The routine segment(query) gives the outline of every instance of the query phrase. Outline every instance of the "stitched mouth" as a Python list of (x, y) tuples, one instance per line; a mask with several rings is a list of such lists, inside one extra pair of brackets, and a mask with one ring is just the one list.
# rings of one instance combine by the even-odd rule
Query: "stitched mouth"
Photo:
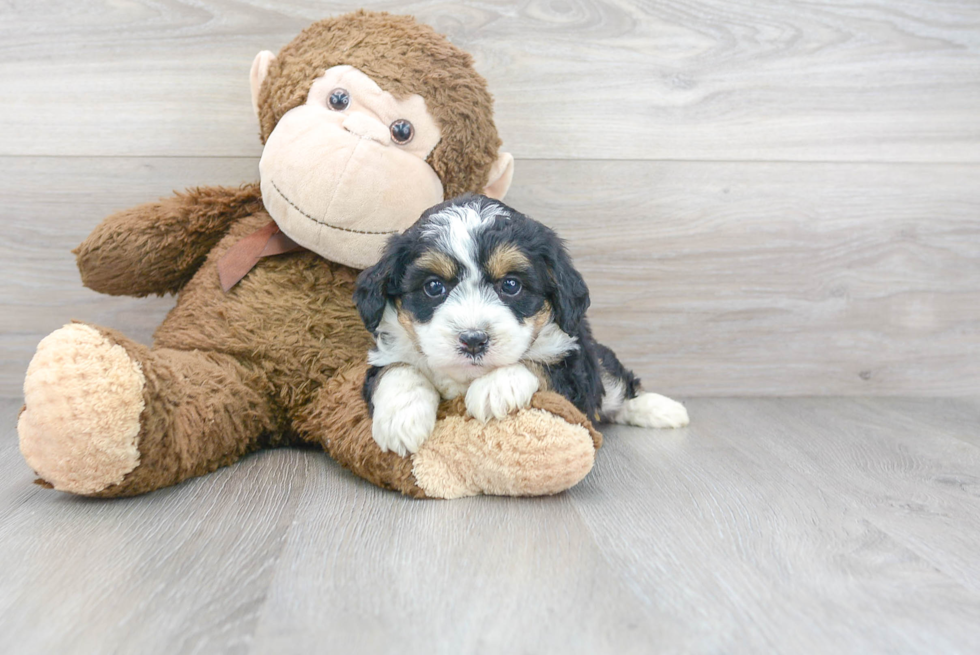
[(357, 230), (333, 225), (315, 217), (304, 211), (286, 196), (279, 188), (274, 181), (271, 181), (272, 186), (279, 195), (292, 207), (303, 216), (316, 223), (334, 230), (351, 233), (369, 235), (390, 235), (399, 233), (399, 230), (383, 231), (375, 231)]

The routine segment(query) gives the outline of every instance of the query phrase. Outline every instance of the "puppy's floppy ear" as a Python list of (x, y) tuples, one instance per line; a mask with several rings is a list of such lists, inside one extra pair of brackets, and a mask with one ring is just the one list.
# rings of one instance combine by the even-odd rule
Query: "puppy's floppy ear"
[(403, 276), (412, 256), (412, 247), (417, 237), (418, 229), (417, 223), (401, 234), (392, 236), (388, 241), (378, 264), (364, 271), (359, 275), (353, 297), (362, 321), (371, 333), (375, 334), (382, 319), (387, 304), (392, 298), (400, 293), (400, 287)]
[(589, 291), (584, 279), (572, 264), (571, 259), (560, 239), (556, 235), (547, 257), (551, 269), (550, 272), (553, 285), (550, 296), (554, 317), (559, 328), (566, 333), (572, 335), (576, 334), (590, 304)]
[(353, 298), (361, 318), (368, 330), (374, 335), (380, 323), (388, 301), (388, 288), (392, 278), (395, 258), (386, 251), (380, 262), (374, 266), (363, 271), (358, 278)]

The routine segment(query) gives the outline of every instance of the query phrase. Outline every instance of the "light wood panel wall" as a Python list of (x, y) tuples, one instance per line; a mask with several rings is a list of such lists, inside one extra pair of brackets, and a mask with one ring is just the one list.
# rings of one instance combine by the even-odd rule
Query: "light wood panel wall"
[[(498, 124), (506, 146), (519, 160), (510, 202), (562, 232), (593, 289), (594, 330), (657, 390), (681, 395), (864, 394), (962, 395), (980, 392), (980, 5), (974, 2), (915, 0), (784, 2), (534, 0), (527, 2), (365, 2), (367, 7), (417, 15), (472, 53), (495, 94)], [(248, 68), (255, 51), (279, 48), (310, 21), (355, 7), (347, 3), (137, 0), (125, 3), (59, 0), (0, 6), (0, 226), (0, 396), (15, 397), (36, 341), (72, 317), (109, 325), (146, 341), (173, 300), (107, 298), (82, 289), (69, 251), (109, 212), (191, 185), (253, 181), (260, 150), (246, 86)]]

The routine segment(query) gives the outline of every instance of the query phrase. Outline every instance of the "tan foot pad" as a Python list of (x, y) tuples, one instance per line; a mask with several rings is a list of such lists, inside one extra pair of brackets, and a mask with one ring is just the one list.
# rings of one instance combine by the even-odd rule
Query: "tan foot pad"
[(70, 324), (54, 332), (41, 341), (27, 371), (24, 386), (25, 406), (18, 423), (21, 453), (36, 473), (56, 489), (79, 494), (95, 493), (119, 482), (139, 464), (140, 455), (137, 444), (140, 427), (140, 415), (144, 408), (143, 391), (145, 379), (140, 365), (130, 357), (122, 346), (113, 343), (95, 328), (82, 324)]

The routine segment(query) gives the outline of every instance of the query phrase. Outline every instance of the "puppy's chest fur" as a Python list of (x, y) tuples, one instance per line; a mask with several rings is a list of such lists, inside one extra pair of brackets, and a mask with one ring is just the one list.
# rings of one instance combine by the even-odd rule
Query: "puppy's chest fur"
[(451, 400), (461, 396), (465, 396), (466, 392), (472, 383), (472, 380), (460, 381), (430, 369), (423, 365), (416, 368), (428, 379), (439, 393), (442, 399), (447, 400)]

